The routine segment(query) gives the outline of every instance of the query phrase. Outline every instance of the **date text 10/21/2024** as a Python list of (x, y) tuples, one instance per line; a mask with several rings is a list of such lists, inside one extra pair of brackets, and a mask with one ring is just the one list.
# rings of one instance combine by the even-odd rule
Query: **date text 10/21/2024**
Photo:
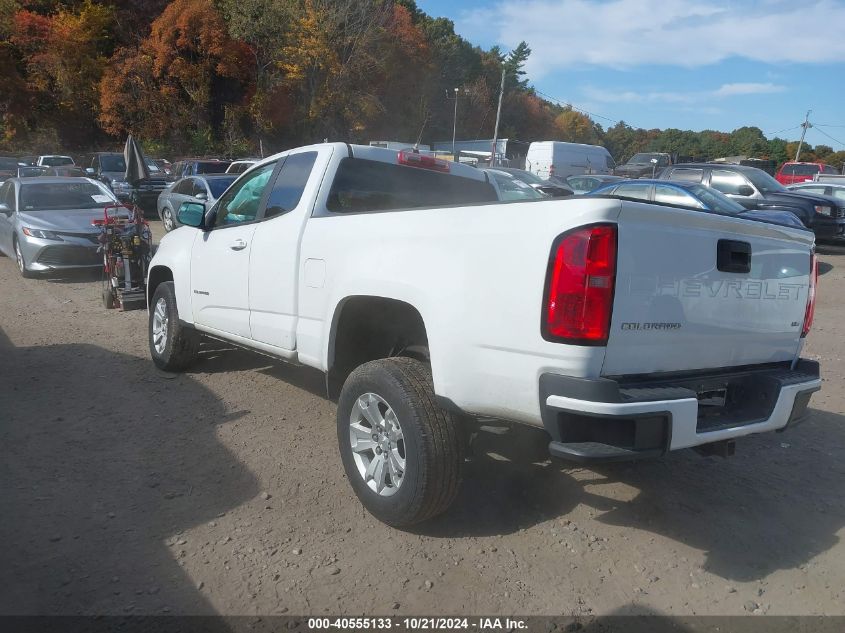
[(308, 618), (308, 630), (409, 630), (466, 630), (489, 631), (502, 630), (506, 631), (523, 630), (527, 628), (527, 622), (522, 619), (491, 617), (468, 618), (464, 617), (405, 617), (401, 618), (381, 617), (360, 617), (356, 618), (341, 617), (337, 618)]

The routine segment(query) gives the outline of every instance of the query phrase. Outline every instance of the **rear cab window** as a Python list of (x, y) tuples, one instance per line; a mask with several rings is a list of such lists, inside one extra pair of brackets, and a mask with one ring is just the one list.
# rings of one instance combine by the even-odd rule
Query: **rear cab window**
[(341, 160), (333, 181), (326, 204), (327, 211), (334, 213), (354, 213), (412, 209), (442, 206), (458, 206), (466, 204), (497, 202), (496, 190), (488, 182), (423, 168), (406, 166), (361, 158), (346, 157)]

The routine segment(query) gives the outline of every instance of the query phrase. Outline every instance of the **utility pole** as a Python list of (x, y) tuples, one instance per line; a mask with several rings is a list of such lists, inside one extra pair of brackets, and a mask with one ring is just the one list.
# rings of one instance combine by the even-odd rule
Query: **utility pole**
[[(456, 149), (456, 131), (457, 113), (457, 109), (459, 94), (459, 88), (455, 87), (454, 90), (454, 107), (453, 128), (452, 147), (452, 151), (453, 159), (457, 162)], [(446, 96), (450, 100), (448, 90)]]
[(805, 118), (805, 122), (801, 124), (802, 129), (803, 127), (801, 138), (797, 149), (795, 158), (795, 162), (799, 161), (800, 154), (806, 133), (807, 129), (812, 127), (812, 124), (809, 123), (809, 116), (812, 110), (808, 110)]
[(498, 131), (499, 127), (502, 104), (506, 73), (506, 64), (503, 62), (500, 88), (494, 134), (492, 146), (491, 167), (496, 165), (497, 161), (497, 151)]

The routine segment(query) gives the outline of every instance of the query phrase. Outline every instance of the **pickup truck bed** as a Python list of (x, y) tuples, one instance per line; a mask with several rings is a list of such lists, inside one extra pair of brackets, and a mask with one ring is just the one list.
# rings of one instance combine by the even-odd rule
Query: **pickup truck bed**
[(594, 198), (497, 204), (484, 172), (419, 155), (341, 144), (325, 144), (293, 150), (265, 160), (243, 174), (211, 209), (189, 204), (180, 209), (181, 228), (165, 236), (149, 270), (150, 350), (156, 365), (173, 371), (194, 362), (202, 335), (217, 338), (326, 372), (328, 395), (338, 399), (338, 439), (346, 472), (359, 499), (379, 520), (405, 526), (442, 512), (456, 495), (470, 419), (490, 416), (546, 429), (553, 456), (582, 460), (639, 458), (793, 425), (802, 417), (811, 394), (820, 387), (818, 365), (800, 359), (801, 346), (812, 319), (815, 279), (812, 232), (734, 217), (639, 202)]

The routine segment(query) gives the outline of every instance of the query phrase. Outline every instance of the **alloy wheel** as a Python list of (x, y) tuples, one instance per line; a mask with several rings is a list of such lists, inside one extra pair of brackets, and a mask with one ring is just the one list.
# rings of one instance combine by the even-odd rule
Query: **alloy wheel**
[(405, 442), (401, 425), (391, 406), (379, 395), (372, 393), (365, 393), (358, 398), (350, 415), (349, 428), (349, 438), (355, 463), (359, 473), (369, 488), (381, 496), (391, 496), (397, 492), (403, 481), (406, 468)]

